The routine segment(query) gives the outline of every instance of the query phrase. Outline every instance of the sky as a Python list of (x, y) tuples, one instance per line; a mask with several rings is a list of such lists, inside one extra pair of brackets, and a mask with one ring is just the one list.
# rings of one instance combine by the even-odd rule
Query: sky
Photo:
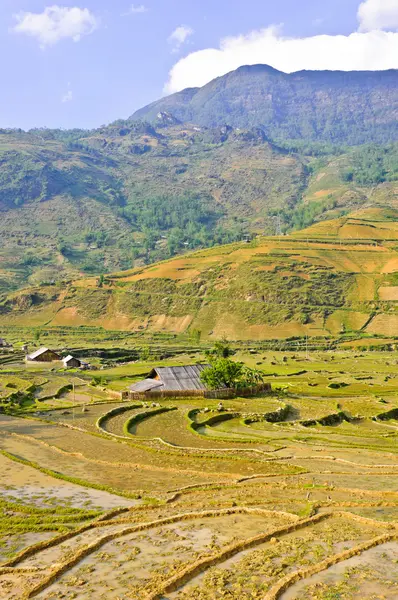
[(230, 0), (136, 0), (135, 4), (127, 0), (65, 0), (59, 4), (41, 0), (0, 0), (0, 47), (3, 85), (0, 96), (0, 127), (92, 128), (129, 116), (137, 109), (167, 94), (189, 87), (199, 86), (244, 64), (264, 63), (287, 72), (306, 69), (372, 70), (398, 68), (398, 0)]

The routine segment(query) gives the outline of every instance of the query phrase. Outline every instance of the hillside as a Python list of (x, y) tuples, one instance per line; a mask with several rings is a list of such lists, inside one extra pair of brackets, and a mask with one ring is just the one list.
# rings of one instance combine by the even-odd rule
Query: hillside
[(359, 335), (395, 335), (398, 330), (398, 210), (376, 208), (359, 211), (332, 221), (325, 221), (293, 235), (269, 238), (259, 237), (249, 244), (239, 243), (196, 252), (148, 267), (109, 275), (101, 286), (96, 278), (79, 280), (65, 286), (40, 286), (10, 295), (2, 301), (0, 323), (11, 325), (94, 325), (116, 330), (182, 332), (200, 330), (203, 338), (258, 339), (288, 338), (294, 336), (338, 336), (352, 331)]
[(212, 129), (168, 122), (168, 115), (163, 115), (164, 122), (155, 127), (147, 123), (124, 121), (93, 131), (36, 130), (29, 133), (0, 130), (0, 234), (2, 242), (0, 250), (0, 294), (24, 286), (56, 281), (66, 281), (90, 274), (95, 275), (152, 263), (190, 250), (241, 240), (252, 233), (268, 235), (303, 228), (318, 220), (334, 218), (358, 208), (377, 205), (395, 207), (397, 203), (398, 144), (382, 146), (371, 145), (350, 149), (327, 151), (311, 143), (279, 146), (269, 140), (261, 129), (238, 130), (225, 126)]
[(245, 66), (212, 81), (203, 87), (186, 90), (157, 101), (135, 112), (132, 118), (156, 121), (159, 112), (168, 112), (181, 121), (212, 127), (227, 124), (234, 127), (248, 128), (255, 126), (262, 126), (269, 137), (280, 140), (293, 139), (313, 140), (352, 145), (373, 142), (396, 141), (398, 136), (398, 71), (360, 72), (303, 71), (287, 75), (266, 65)]
[(174, 126), (158, 131), (147, 124), (130, 123), (126, 126), (115, 125), (89, 132), (40, 131), (29, 133), (4, 131), (0, 135), (0, 235), (2, 242), (0, 253), (0, 291), (19, 287), (27, 282), (34, 283), (74, 278), (82, 272), (96, 274), (163, 259), (193, 248), (242, 239), (243, 233), (267, 227), (267, 211), (281, 207), (295, 207), (308, 180), (305, 164), (298, 156), (291, 156), (267, 141), (261, 131), (234, 132), (230, 127), (201, 131), (193, 127)]
[(262, 65), (241, 68), (197, 90), (186, 90), (139, 111), (134, 117), (92, 130), (0, 130), (0, 294), (31, 286), (140, 267), (194, 250), (249, 239), (254, 234), (270, 235), (302, 229), (322, 220), (338, 218), (360, 208), (375, 207), (397, 208), (398, 155), (397, 124), (397, 72), (347, 73), (305, 72), (288, 75)]

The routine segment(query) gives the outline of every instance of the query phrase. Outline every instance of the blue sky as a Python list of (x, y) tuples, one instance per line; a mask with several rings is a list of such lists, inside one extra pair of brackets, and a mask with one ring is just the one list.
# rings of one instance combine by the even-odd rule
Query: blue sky
[(287, 71), (303, 68), (398, 68), (398, 0), (292, 0), (162, 0), (138, 0), (133, 4), (127, 0), (77, 0), (55, 3), (39, 0), (2, 0), (0, 8), (0, 50), (2, 58), (3, 86), (0, 101), (0, 127), (95, 127), (121, 117), (127, 117), (138, 108), (169, 92), (193, 85), (202, 85), (214, 77), (245, 63), (264, 62)]

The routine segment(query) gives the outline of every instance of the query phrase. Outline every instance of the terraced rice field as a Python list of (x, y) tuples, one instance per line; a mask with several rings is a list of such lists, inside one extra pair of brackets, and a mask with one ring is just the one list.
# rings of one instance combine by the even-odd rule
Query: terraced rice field
[[(218, 401), (196, 398), (117, 401), (104, 394), (102, 401), (55, 407), (44, 402), (41, 409), (0, 416), (0, 597), (12, 600), (32, 598), (54, 599), (209, 600), (225, 598), (232, 600), (315, 600), (397, 598), (398, 587), (398, 353), (303, 353), (282, 353), (242, 354), (235, 357), (266, 371), (273, 388), (272, 395), (224, 401), (220, 411)], [(121, 381), (117, 372), (107, 375), (111, 388)], [(23, 368), (16, 377), (25, 380)]]

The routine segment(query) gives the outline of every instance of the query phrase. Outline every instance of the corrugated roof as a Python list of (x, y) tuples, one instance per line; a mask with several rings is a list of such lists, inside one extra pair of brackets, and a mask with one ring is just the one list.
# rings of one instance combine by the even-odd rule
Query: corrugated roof
[(154, 372), (162, 383), (162, 390), (166, 391), (191, 390), (205, 390), (207, 389), (200, 378), (200, 373), (210, 365), (197, 365), (170, 367), (163, 367), (155, 368)]
[(43, 347), (29, 355), (28, 359), (34, 359), (38, 357), (48, 351), (49, 351), (49, 349)]
[(198, 364), (196, 365), (169, 367), (157, 367), (153, 369), (149, 375), (149, 378), (131, 385), (129, 389), (133, 392), (145, 392), (154, 389), (157, 391), (183, 391), (206, 390), (207, 388), (202, 382), (200, 378), (200, 373), (206, 368), (210, 366), (206, 364)]
[(50, 350), (47, 348), (43, 347), (29, 355), (27, 358), (29, 359), (27, 360), (33, 360), (38, 357), (47, 352), (50, 352), (58, 356), (54, 351)]
[(133, 384), (129, 387), (130, 391), (139, 393), (142, 392), (150, 391), (152, 389), (158, 388), (162, 388), (163, 390), (162, 383), (162, 382), (157, 380), (151, 379), (146, 379)]
[(69, 355), (63, 359), (63, 362), (68, 362), (74, 358), (72, 355)]

